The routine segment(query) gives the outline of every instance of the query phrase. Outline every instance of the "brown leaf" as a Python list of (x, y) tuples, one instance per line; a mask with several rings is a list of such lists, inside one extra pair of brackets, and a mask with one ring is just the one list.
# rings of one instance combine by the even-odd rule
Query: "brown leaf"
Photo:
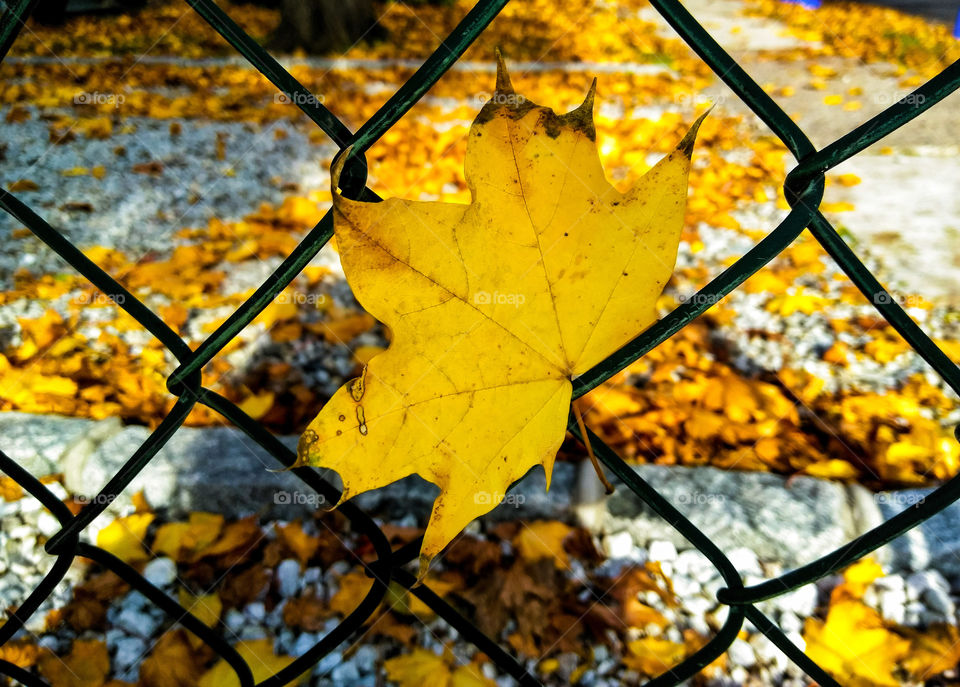
[(129, 585), (113, 572), (108, 570), (92, 577), (81, 585), (74, 589), (73, 597), (64, 609), (63, 618), (73, 629), (79, 632), (94, 629), (105, 629), (106, 609), (111, 599), (119, 597), (129, 592)]
[(312, 590), (307, 590), (302, 596), (288, 600), (283, 609), (283, 617), (285, 625), (293, 628), (297, 628), (310, 632), (316, 632), (324, 628), (326, 618), (330, 617), (330, 612), (323, 600), (318, 598)]
[(254, 600), (269, 586), (271, 576), (263, 566), (258, 563), (240, 572), (230, 571), (219, 590), (219, 595), (226, 608), (234, 608), (241, 607)]
[(277, 525), (275, 529), (282, 544), (305, 566), (316, 554), (321, 542), (320, 537), (308, 535), (304, 531), (300, 519), (283, 526)]
[(458, 538), (450, 545), (445, 556), (445, 561), (450, 565), (478, 576), (486, 570), (501, 563), (502, 551), (500, 543), (465, 535)]
[(141, 174), (145, 174), (153, 176), (158, 176), (163, 173), (164, 166), (162, 162), (158, 161), (149, 161), (151, 162), (140, 163), (133, 165), (132, 170), (134, 173)]
[(187, 632), (177, 628), (167, 632), (158, 640), (151, 653), (142, 663), (139, 676), (138, 687), (194, 687), (203, 673), (203, 664), (198, 653), (192, 650), (187, 640)]
[(44, 653), (38, 660), (38, 667), (41, 673), (49, 682), (52, 687), (103, 687), (110, 669), (109, 655), (105, 643), (99, 640), (75, 640), (72, 646), (70, 653), (62, 658), (49, 651)]

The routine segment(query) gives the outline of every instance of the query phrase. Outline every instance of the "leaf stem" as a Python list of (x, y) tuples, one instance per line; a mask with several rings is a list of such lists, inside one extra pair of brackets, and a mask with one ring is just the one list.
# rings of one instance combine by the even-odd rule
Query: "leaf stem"
[(575, 418), (586, 450), (600, 481), (603, 484), (608, 495), (614, 493), (614, 488), (605, 475), (601, 466), (592, 449), (587, 431), (582, 416), (580, 406), (582, 402), (582, 398), (578, 398), (573, 401), (572, 406)]

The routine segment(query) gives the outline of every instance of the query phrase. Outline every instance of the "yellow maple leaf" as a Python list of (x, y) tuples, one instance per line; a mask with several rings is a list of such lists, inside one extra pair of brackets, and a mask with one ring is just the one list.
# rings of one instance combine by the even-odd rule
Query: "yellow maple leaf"
[(565, 434), (572, 389), (571, 378), (590, 369), (656, 321), (655, 304), (673, 270), (685, 211), (690, 157), (701, 116), (678, 145), (625, 194), (608, 184), (599, 159), (592, 113), (596, 81), (582, 106), (562, 116), (515, 93), (501, 60), (494, 97), (482, 109), (469, 131), (464, 173), (473, 199), (469, 205), (391, 199), (378, 203), (356, 202), (335, 193), (345, 155), (332, 169), (335, 233), (345, 274), (360, 304), (394, 333), (390, 348), (370, 360), (361, 377), (339, 389), (301, 436), (297, 463), (337, 470), (343, 482), (342, 501), (416, 473), (440, 487), (419, 554), (421, 578), (430, 562), (469, 522), (493, 509), (511, 484), (536, 465), (543, 466), (549, 486), (554, 459)]

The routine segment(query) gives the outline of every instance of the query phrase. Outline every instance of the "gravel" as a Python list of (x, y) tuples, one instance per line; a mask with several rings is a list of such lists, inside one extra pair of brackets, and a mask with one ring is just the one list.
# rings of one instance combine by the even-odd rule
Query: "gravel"
[(157, 587), (164, 587), (173, 583), (177, 577), (177, 569), (176, 564), (171, 558), (163, 557), (150, 561), (144, 568), (142, 573), (146, 580)]
[[(263, 203), (279, 204), (287, 193), (282, 190), (284, 184), (295, 183), (307, 188), (323, 188), (329, 183), (326, 164), (337, 150), (330, 143), (312, 144), (304, 131), (283, 120), (259, 130), (247, 123), (180, 120), (181, 133), (171, 136), (170, 121), (135, 117), (124, 120), (127, 125), (102, 140), (79, 135), (67, 145), (49, 145), (48, 123), (39, 117), (40, 109), (27, 105), (31, 118), (14, 126), (17, 144), (8, 146), (0, 178), (3, 187), (22, 178), (38, 182), (40, 189), (17, 194), (40, 216), (82, 249), (95, 245), (111, 246), (137, 258), (152, 252), (168, 255), (176, 232), (187, 226), (205, 226), (213, 217), (236, 222)], [(37, 240), (8, 240), (9, 232), (21, 226), (9, 214), (0, 212), (0, 289), (10, 289), (14, 270), (23, 266), (40, 273), (57, 274), (67, 269), (61, 259)], [(77, 167), (92, 169), (101, 164), (108, 172), (101, 180), (90, 176), (63, 176), (60, 172)], [(118, 167), (132, 170), (136, 164), (162, 162), (164, 170), (156, 175), (117, 172)], [(216, 158), (217, 135), (226, 140), (225, 159)], [(92, 206), (92, 211), (71, 209), (69, 203), (82, 201)], [(0, 121), (10, 108), (0, 108)], [(275, 131), (283, 131), (287, 137), (275, 137)]]

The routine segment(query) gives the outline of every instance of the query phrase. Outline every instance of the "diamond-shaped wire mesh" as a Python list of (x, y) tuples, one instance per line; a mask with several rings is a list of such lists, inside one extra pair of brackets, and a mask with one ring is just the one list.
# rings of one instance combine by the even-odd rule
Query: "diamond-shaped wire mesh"
[[(32, 475), (0, 450), (0, 468), (57, 517), (63, 528), (46, 543), (46, 551), (57, 559), (44, 579), (0, 629), (0, 646), (10, 640), (64, 576), (75, 556), (89, 558), (115, 573), (203, 641), (234, 668), (243, 687), (256, 684), (246, 663), (227, 642), (124, 562), (104, 550), (79, 541), (78, 536), (158, 453), (197, 403), (210, 407), (238, 427), (286, 467), (295, 461), (294, 453), (231, 402), (200, 384), (200, 371), (298, 275), (332, 236), (332, 216), (329, 210), (271, 276), (194, 351), (159, 317), (12, 194), (0, 188), (0, 205), (144, 326), (174, 354), (181, 365), (167, 379), (168, 390), (179, 399), (164, 420), (101, 491), (76, 516)], [(913, 93), (819, 151), (792, 120), (676, 0), (650, 0), (684, 40), (786, 145), (799, 164), (784, 179), (784, 190), (792, 210), (776, 228), (693, 297), (600, 364), (574, 380), (574, 398), (578, 398), (662, 343), (776, 257), (807, 228), (871, 303), (955, 392), (960, 393), (960, 371), (890, 296), (819, 211), (826, 172), (926, 111), (960, 86), (960, 63), (953, 63)], [(720, 549), (591, 432), (590, 440), (599, 458), (620, 480), (691, 542), (716, 567), (727, 586), (717, 593), (718, 601), (731, 607), (726, 621), (717, 634), (691, 656), (646, 684), (676, 686), (724, 653), (747, 619), (821, 686), (839, 684), (792, 642), (754, 605), (834, 573), (929, 518), (960, 497), (960, 475), (952, 478), (916, 505), (820, 559), (756, 585), (745, 588), (738, 572)], [(348, 155), (340, 186), (346, 196), (373, 201), (379, 198), (365, 186), (366, 166), (362, 154), (420, 99), (463, 53), (506, 4), (508, 0), (480, 0), (419, 70), (353, 135), (327, 108), (210, 0), (187, 0), (188, 4), (309, 117)], [(351, 636), (378, 607), (392, 581), (406, 587), (521, 685), (541, 684), (514, 657), (426, 586), (415, 586), (415, 577), (403, 567), (417, 556), (419, 540), (392, 551), (383, 532), (367, 514), (348, 502), (339, 511), (372, 542), (378, 558), (365, 566), (374, 583), (359, 606), (315, 646), (258, 686), (279, 687), (292, 681)], [(6, 55), (37, 0), (15, 0), (0, 19), (0, 61)], [(311, 469), (299, 468), (292, 472), (326, 499), (338, 502), (340, 493)], [(0, 659), (0, 673), (29, 686), (47, 684), (32, 673)], [(571, 418), (568, 429), (581, 439), (576, 422)]]

